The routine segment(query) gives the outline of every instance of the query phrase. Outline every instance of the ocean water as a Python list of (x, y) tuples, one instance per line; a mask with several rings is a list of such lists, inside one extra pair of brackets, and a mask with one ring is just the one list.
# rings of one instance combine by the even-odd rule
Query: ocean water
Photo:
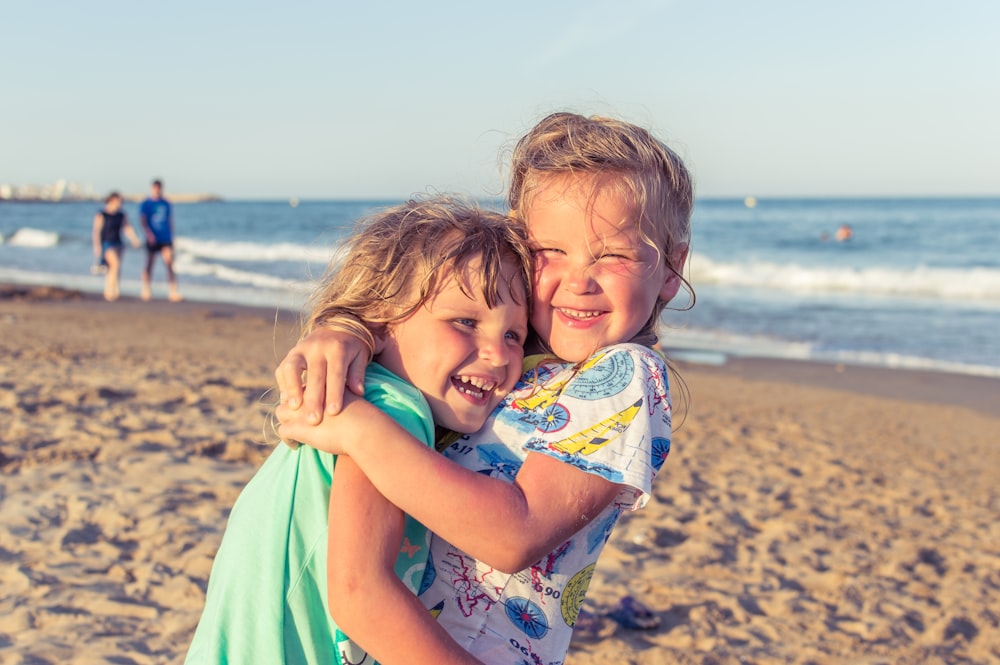
[[(928, 369), (1000, 377), (1000, 199), (872, 199), (762, 199), (751, 208), (742, 200), (699, 200), (695, 208), (689, 277), (697, 297), (694, 307), (682, 292), (664, 316), (663, 343), (679, 357), (712, 363), (733, 355), (807, 359), (840, 363)], [(188, 299), (301, 309), (337, 246), (357, 218), (395, 201), (305, 201), (293, 206), (287, 201), (228, 201), (175, 205), (176, 265), (182, 291)], [(0, 282), (61, 285), (99, 293), (103, 278), (91, 275), (92, 257), (90, 230), (97, 203), (0, 203)], [(126, 251), (123, 273), (123, 294), (137, 295), (144, 250)], [(156, 263), (153, 294), (166, 295), (162, 263)], [(841, 223), (852, 226), (853, 239), (840, 243), (832, 237)], [(137, 219), (137, 204), (124, 207), (134, 224)]]

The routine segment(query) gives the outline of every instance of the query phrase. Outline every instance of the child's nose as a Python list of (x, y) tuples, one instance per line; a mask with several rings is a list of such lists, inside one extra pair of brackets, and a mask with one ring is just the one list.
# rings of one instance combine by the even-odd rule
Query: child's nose
[(581, 265), (569, 268), (564, 278), (564, 281), (568, 290), (573, 293), (583, 294), (591, 292), (594, 289), (595, 281), (593, 277), (592, 265)]
[(479, 353), (480, 358), (484, 360), (492, 367), (503, 367), (510, 363), (510, 351), (505, 339), (502, 336), (499, 340), (486, 340), (480, 346)]

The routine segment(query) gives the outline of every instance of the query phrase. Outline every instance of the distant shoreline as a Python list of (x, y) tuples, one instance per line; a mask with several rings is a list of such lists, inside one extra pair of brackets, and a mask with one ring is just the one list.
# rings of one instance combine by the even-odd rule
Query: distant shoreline
[[(37, 197), (13, 198), (0, 198), (0, 203), (29, 203), (52, 204), (83, 203), (100, 203), (104, 201), (104, 197), (80, 197), (53, 199)], [(223, 197), (215, 194), (197, 193), (182, 193), (178, 194), (170, 194), (165, 198), (174, 203), (189, 203), (220, 202), (224, 201)], [(146, 194), (123, 194), (124, 200), (130, 202), (140, 202), (146, 198)]]
[[(990, 194), (893, 195), (789, 195), (761, 197), (754, 197), (756, 207), (766, 204), (781, 204), (808, 201), (814, 202), (831, 201), (845, 202), (896, 201), (930, 201), (939, 202), (962, 201), (978, 201), (989, 202), (1000, 200), (1000, 195)], [(276, 196), (260, 198), (243, 196), (229, 197), (207, 193), (170, 193), (166, 198), (175, 203), (224, 202), (242, 203), (255, 202), (279, 202), (286, 203), (293, 200), (299, 203), (334, 202), (395, 202), (407, 200), (412, 195), (355, 197), (343, 196), (318, 197)], [(0, 197), (0, 203), (69, 203), (102, 202), (105, 197), (66, 197), (59, 199), (39, 197)], [(729, 203), (745, 205), (745, 197), (721, 195), (705, 195), (697, 197), (697, 202), (708, 203)], [(140, 202), (146, 198), (146, 194), (122, 194), (125, 201)], [(481, 199), (502, 201), (503, 197), (486, 196)]]

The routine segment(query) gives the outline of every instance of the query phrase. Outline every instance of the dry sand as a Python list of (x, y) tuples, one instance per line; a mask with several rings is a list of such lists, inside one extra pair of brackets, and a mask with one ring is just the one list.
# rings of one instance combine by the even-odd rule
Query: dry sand
[[(939, 374), (744, 360), (723, 367), (679, 366), (691, 394), (688, 411), (647, 509), (626, 516), (601, 560), (587, 604), (596, 616), (609, 613), (626, 592), (652, 609), (658, 628), (631, 631), (609, 620), (575, 639), (568, 665), (693, 663), (1000, 663), (1000, 443), (1000, 381)], [(227, 305), (124, 301), (112, 304), (56, 289), (0, 286), (0, 663), (181, 663), (202, 606), (207, 577), (231, 504), (269, 450), (263, 433), (275, 366), (296, 336), (296, 317)]]

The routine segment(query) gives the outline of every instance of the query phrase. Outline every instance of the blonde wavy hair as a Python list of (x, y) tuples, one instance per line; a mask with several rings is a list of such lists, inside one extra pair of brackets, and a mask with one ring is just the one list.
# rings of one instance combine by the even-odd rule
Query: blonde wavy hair
[[(691, 295), (691, 307), (694, 301), (694, 291), (683, 274), (683, 259), (690, 243), (694, 191), (691, 175), (679, 156), (645, 129), (618, 119), (561, 112), (548, 115), (518, 141), (512, 152), (508, 198), (509, 207), (518, 218), (530, 223), (527, 214), (536, 193), (551, 176), (585, 176), (593, 179), (592, 203), (602, 192), (611, 192), (633, 210), (642, 241), (656, 250)], [(658, 319), (667, 303), (659, 299), (650, 318), (633, 341), (650, 345), (655, 344)]]
[[(529, 305), (532, 261), (523, 224), (514, 219), (450, 197), (439, 196), (410, 200), (403, 204), (385, 209), (359, 221), (352, 234), (332, 261), (319, 287), (310, 300), (310, 311), (303, 323), (303, 337), (319, 326), (345, 329), (363, 338), (373, 353), (375, 335), (383, 334), (387, 326), (407, 318), (436, 293), (446, 280), (456, 274), (466, 276), (474, 260), (480, 259), (476, 272), (485, 302), (491, 308), (500, 303), (504, 285), (517, 304)], [(506, 283), (503, 266), (513, 266), (516, 272)], [(459, 287), (470, 297), (477, 295), (466, 292), (467, 280), (458, 279)]]

